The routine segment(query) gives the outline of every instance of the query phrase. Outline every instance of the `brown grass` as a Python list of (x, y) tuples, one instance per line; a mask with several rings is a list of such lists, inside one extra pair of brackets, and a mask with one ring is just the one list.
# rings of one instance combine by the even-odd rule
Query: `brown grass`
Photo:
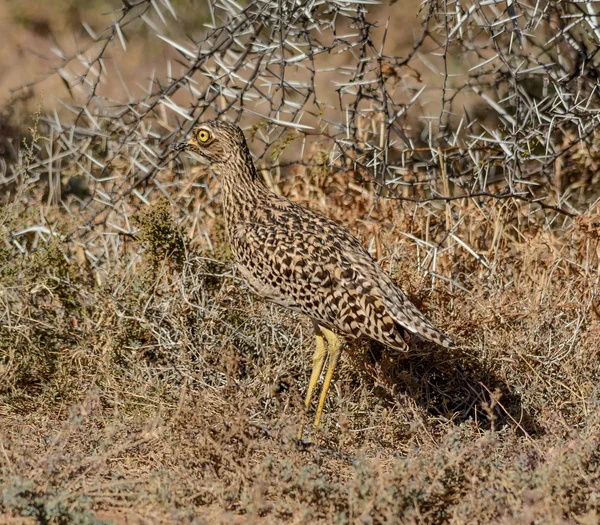
[[(138, 238), (121, 242), (108, 270), (96, 270), (83, 249), (73, 252), (57, 239), (17, 259), (3, 258), (0, 298), (4, 314), (0, 330), (1, 496), (2, 519), (36, 523), (100, 523), (109, 518), (118, 523), (446, 523), (595, 523), (599, 502), (598, 391), (600, 332), (598, 321), (598, 212), (591, 211), (561, 228), (541, 230), (534, 212), (510, 200), (479, 208), (462, 200), (451, 203), (452, 220), (464, 219), (454, 232), (487, 261), (487, 267), (460, 246), (439, 255), (437, 273), (451, 277), (469, 292), (418, 271), (423, 254), (402, 232), (430, 239), (442, 234), (446, 224), (436, 224), (422, 207), (385, 201), (375, 202), (343, 176), (297, 176), (290, 184), (274, 180), (282, 193), (331, 215), (359, 233), (427, 315), (460, 342), (461, 350), (451, 355), (429, 346), (414, 348), (404, 357), (365, 343), (349, 344), (313, 446), (295, 442), (313, 343), (308, 321), (252, 296), (234, 273), (223, 239), (218, 203), (199, 191), (197, 220), (211, 232), (213, 252), (190, 240), (186, 211), (159, 200), (148, 212), (137, 216)], [(27, 225), (27, 208), (44, 207), (43, 195), (32, 190), (4, 208), (2, 221)], [(69, 221), (56, 209), (55, 220)]]
[[(353, 230), (428, 317), (460, 343), (453, 353), (423, 343), (403, 355), (362, 340), (348, 343), (326, 405), (324, 420), (310, 444), (296, 442), (313, 347), (312, 326), (307, 319), (256, 298), (236, 274), (225, 240), (216, 178), (187, 158), (170, 164), (127, 194), (140, 175), (131, 162), (166, 138), (153, 118), (176, 129), (177, 116), (151, 115), (139, 126), (144, 135), (129, 135), (129, 124), (111, 122), (96, 135), (83, 133), (75, 139), (82, 154), (46, 164), (47, 146), (65, 143), (39, 135), (39, 148), (17, 150), (23, 121), (14, 106), (0, 112), (0, 158), (19, 175), (0, 189), (0, 524), (242, 524), (316, 523), (381, 524), (409, 523), (596, 524), (600, 513), (600, 299), (600, 209), (597, 201), (600, 141), (595, 133), (557, 158), (550, 178), (534, 158), (543, 149), (536, 133), (513, 138), (486, 105), (466, 89), (455, 101), (460, 110), (464, 97), (473, 118), (519, 146), (518, 167), (526, 176), (520, 193), (585, 213), (571, 215), (508, 196), (419, 203), (380, 198), (364, 174), (328, 160), (331, 143), (285, 133), (277, 144), (253, 142), (264, 178), (272, 189), (333, 218)], [(478, 178), (499, 176), (497, 184), (486, 181), (486, 192), (504, 192), (503, 180), (514, 168), (496, 146), (475, 142), (473, 157), (453, 145), (443, 151), (425, 140), (428, 117), (439, 115), (442, 76), (426, 68), (393, 69), (389, 64), (385, 80), (394, 97), (413, 97), (409, 88), (429, 84), (420, 108), (406, 115), (406, 131), (418, 148), (396, 142), (389, 151), (406, 185), (386, 188), (383, 195), (416, 198), (457, 194)], [(15, 46), (48, 47), (40, 34), (63, 25), (52, 4), (18, 10), (26, 34), (1, 17), (21, 4), (0, 5), (0, 29)], [(381, 8), (392, 14), (388, 53), (405, 57), (413, 47), (419, 2), (412, 0)], [(165, 48), (149, 48), (143, 37), (130, 40), (124, 77), (146, 78), (141, 56), (152, 59)], [(358, 133), (363, 144), (378, 144), (382, 114), (366, 112)], [(21, 75), (47, 66), (16, 61), (0, 84), (27, 81)], [(566, 147), (583, 133), (564, 124), (553, 128), (551, 140)], [(429, 63), (441, 63), (440, 48), (427, 39), (421, 50)], [(322, 54), (317, 60), (336, 66), (357, 61), (355, 56)], [(308, 167), (266, 169), (276, 159), (304, 161)], [(469, 62), (449, 53), (450, 70), (468, 71)], [(88, 14), (78, 1), (59, 5), (73, 15)], [(0, 63), (14, 62), (15, 52), (8, 45), (0, 51)], [(489, 42), (483, 61), (499, 42), (475, 31), (475, 38)], [(123, 89), (112, 73), (104, 95)], [(64, 89), (55, 76), (48, 91)], [(578, 78), (562, 88), (581, 89)], [(338, 97), (326, 86), (324, 98)], [(331, 67), (323, 83), (337, 74)], [(56, 167), (52, 180), (45, 165)], [(506, 56), (519, 58), (516, 46)]]

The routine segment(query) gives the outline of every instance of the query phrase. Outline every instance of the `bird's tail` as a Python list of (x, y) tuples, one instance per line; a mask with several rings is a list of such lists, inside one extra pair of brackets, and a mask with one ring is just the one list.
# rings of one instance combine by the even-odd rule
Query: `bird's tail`
[(410, 332), (415, 335), (448, 349), (456, 349), (457, 345), (453, 340), (431, 324), (431, 323), (407, 298), (401, 308), (396, 309), (393, 316), (394, 320)]

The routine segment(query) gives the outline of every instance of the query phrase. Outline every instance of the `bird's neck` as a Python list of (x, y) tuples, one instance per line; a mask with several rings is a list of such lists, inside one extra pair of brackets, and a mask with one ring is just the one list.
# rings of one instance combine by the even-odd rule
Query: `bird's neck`
[(258, 174), (249, 151), (246, 146), (239, 157), (234, 155), (219, 169), (223, 186), (224, 210), (226, 221), (230, 224), (237, 222), (241, 219), (252, 215), (253, 210), (268, 197), (269, 191)]

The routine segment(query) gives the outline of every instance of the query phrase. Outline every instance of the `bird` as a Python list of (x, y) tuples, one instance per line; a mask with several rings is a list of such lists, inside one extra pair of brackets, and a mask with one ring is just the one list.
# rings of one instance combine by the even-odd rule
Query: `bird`
[[(336, 222), (271, 191), (258, 174), (243, 132), (239, 126), (224, 120), (211, 120), (194, 125), (189, 141), (176, 144), (174, 149), (193, 152), (207, 159), (222, 185), (222, 206), (228, 240), (239, 273), (254, 293), (277, 304), (308, 316), (314, 325), (315, 343), (311, 374), (305, 399), (305, 413), (310, 410), (311, 400), (327, 360), (327, 367), (320, 394), (313, 428), (319, 427), (326, 398), (343, 345), (340, 333), (349, 338), (369, 338), (394, 349), (406, 351), (410, 340), (427, 340), (447, 349), (456, 348), (454, 341), (431, 323), (350, 231)], [(302, 440), (304, 421), (303, 415), (297, 439)]]

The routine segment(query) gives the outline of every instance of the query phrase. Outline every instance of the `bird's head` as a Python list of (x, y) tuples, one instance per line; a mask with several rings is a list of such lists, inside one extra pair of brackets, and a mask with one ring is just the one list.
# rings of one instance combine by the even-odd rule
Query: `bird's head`
[(204, 157), (213, 164), (226, 164), (233, 154), (247, 153), (247, 145), (242, 131), (237, 125), (224, 121), (213, 120), (204, 122), (195, 126), (192, 131), (192, 135), (189, 141), (175, 145), (175, 149), (182, 150), (192, 151)]

